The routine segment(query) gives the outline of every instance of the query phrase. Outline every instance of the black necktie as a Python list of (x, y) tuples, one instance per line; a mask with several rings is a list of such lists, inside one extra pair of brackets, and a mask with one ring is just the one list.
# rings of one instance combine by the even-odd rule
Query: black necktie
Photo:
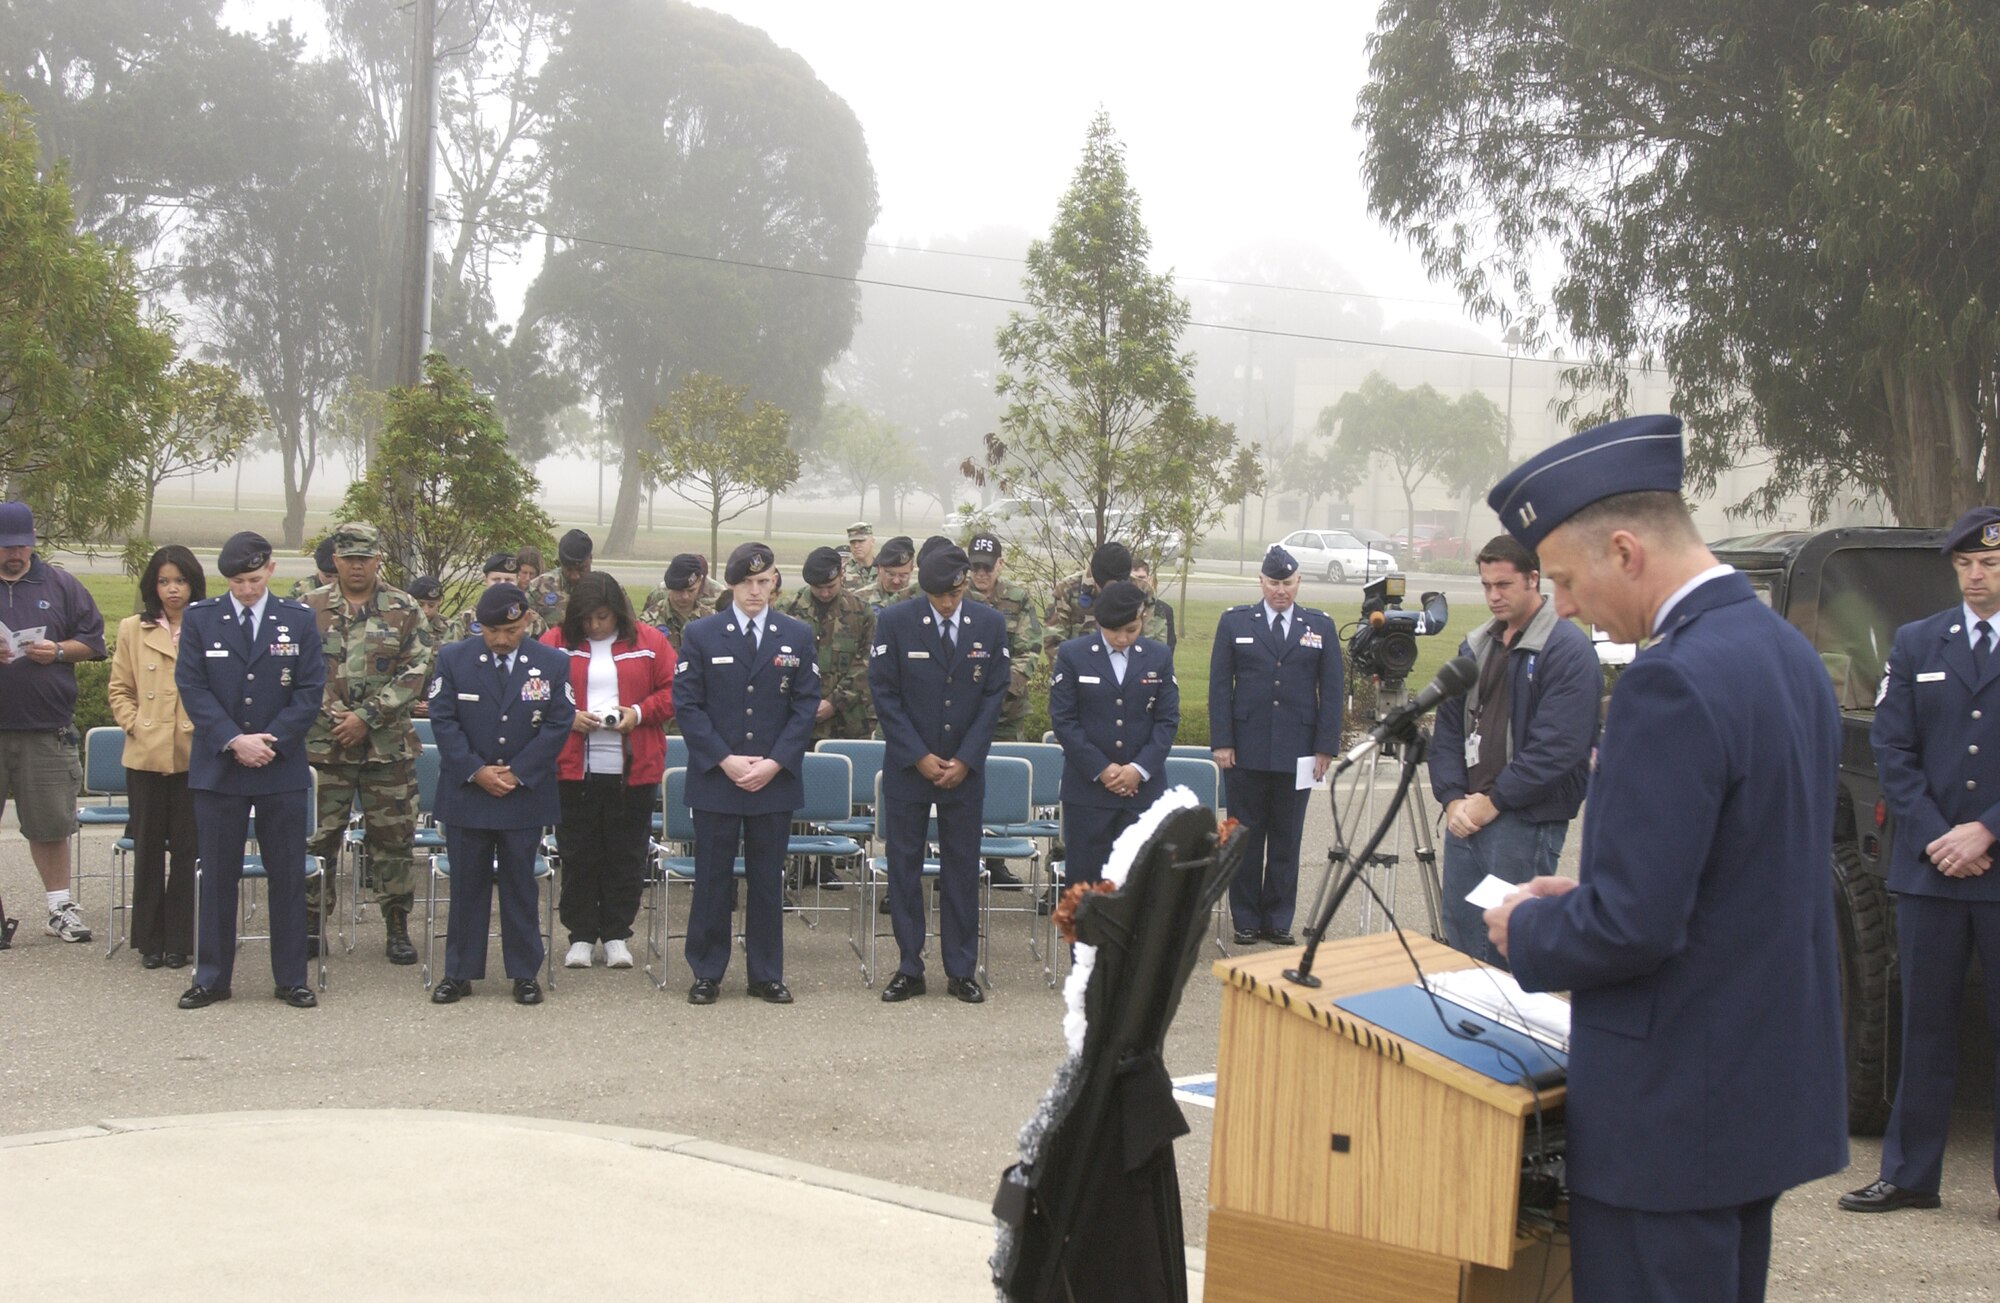
[(1983, 677), (1986, 670), (1991, 652), (1990, 637), (1992, 630), (1988, 621), (1981, 620), (1974, 624), (1973, 656), (1975, 667)]
[(954, 626), (951, 620), (940, 620), (941, 636), (944, 654), (947, 662), (952, 658), (955, 651)]
[(494, 661), (501, 691), (503, 696), (510, 685), (510, 677), (511, 671), (508, 662), (509, 658), (504, 656), (496, 655)]
[(241, 614), (240, 625), (247, 644), (254, 644), (257, 625), (255, 612), (254, 608), (245, 607)]

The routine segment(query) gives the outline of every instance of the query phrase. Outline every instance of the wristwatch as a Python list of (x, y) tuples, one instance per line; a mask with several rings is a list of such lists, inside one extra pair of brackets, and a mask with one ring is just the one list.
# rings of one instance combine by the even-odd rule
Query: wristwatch
[(54, 658), (54, 662), (58, 664), (64, 663), (65, 659), (65, 652), (61, 641), (57, 641), (55, 645)]

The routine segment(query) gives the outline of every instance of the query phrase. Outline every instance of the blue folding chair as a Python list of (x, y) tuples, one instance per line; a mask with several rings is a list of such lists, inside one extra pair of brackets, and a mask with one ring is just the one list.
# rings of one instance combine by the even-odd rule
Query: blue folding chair
[[(664, 761), (663, 770), (687, 767), (689, 762), (688, 746), (685, 738), (677, 734), (670, 734), (665, 737)], [(664, 824), (663, 810), (655, 810), (651, 823), (653, 836), (656, 840), (662, 837)]]
[[(102, 798), (95, 802), (80, 799), (76, 813), (76, 827), (72, 835), (71, 874), (72, 897), (80, 910), (83, 905), (82, 880), (88, 877), (106, 877), (114, 880), (113, 912), (123, 911), (123, 899), (116, 889), (120, 868), (118, 861), (121, 852), (114, 847), (112, 868), (103, 873), (83, 872), (82, 839), (86, 828), (113, 827), (123, 828), (130, 818), (126, 772), (122, 760), (126, 736), (122, 728), (103, 726), (90, 729), (84, 739), (82, 796)], [(111, 933), (118, 933), (124, 922), (109, 920)]]
[[(793, 829), (787, 845), (787, 881), (794, 893), (787, 906), (812, 927), (814, 913), (852, 907), (823, 905), (823, 894), (834, 863), (844, 860), (860, 861), (866, 848), (852, 836), (830, 831), (831, 825), (848, 822), (851, 813), (852, 763), (846, 755), (816, 751), (805, 754), (802, 775), (804, 791), (802, 802), (793, 817)], [(812, 888), (812, 905), (803, 904), (807, 886)], [(807, 881), (808, 867), (812, 870), (812, 882)]]
[(435, 739), (433, 723), (428, 717), (419, 717), (413, 719), (412, 723), (420, 746), (435, 746)]
[(873, 814), (877, 778), (884, 762), (886, 743), (880, 739), (824, 739), (815, 745), (814, 751), (844, 756), (849, 760), (851, 771), (850, 818), (830, 822), (826, 829), (831, 833), (852, 837), (872, 845), (876, 829)]

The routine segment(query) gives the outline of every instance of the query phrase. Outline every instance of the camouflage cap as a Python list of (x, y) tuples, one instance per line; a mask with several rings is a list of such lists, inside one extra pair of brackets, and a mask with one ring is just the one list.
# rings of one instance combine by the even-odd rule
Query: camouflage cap
[(846, 530), (846, 535), (850, 542), (860, 539), (874, 537), (874, 532), (871, 524), (864, 521), (858, 521), (849, 525)]
[(336, 558), (347, 557), (373, 557), (382, 555), (380, 531), (372, 524), (358, 521), (348, 521), (336, 526), (332, 535), (333, 553)]

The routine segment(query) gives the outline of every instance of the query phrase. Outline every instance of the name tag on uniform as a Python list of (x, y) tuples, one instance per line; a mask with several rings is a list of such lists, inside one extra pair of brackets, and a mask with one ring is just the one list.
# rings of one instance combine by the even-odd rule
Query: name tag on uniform
[(477, 701), (480, 699), (478, 693), (471, 693), (461, 692), (456, 694), (457, 701)]
[(211, 658), (228, 658), (229, 652), (225, 649), (210, 649), (205, 652), (206, 657)]
[(1945, 672), (1926, 672), (1915, 675), (1915, 681), (1921, 683), (1943, 681), (1946, 677)]
[(1101, 677), (1097, 676), (1093, 676), (1077, 675), (1077, 682), (1080, 684), (1089, 684), (1096, 685), (1102, 682)]
[(733, 664), (734, 660), (733, 655), (712, 657), (710, 663), (714, 665), (720, 665)]
[(911, 659), (927, 659), (931, 656), (929, 652), (912, 650), (907, 653), (907, 657)]
[(1233, 640), (1238, 644), (1251, 644), (1255, 641), (1254, 637), (1248, 636), (1238, 636)]

